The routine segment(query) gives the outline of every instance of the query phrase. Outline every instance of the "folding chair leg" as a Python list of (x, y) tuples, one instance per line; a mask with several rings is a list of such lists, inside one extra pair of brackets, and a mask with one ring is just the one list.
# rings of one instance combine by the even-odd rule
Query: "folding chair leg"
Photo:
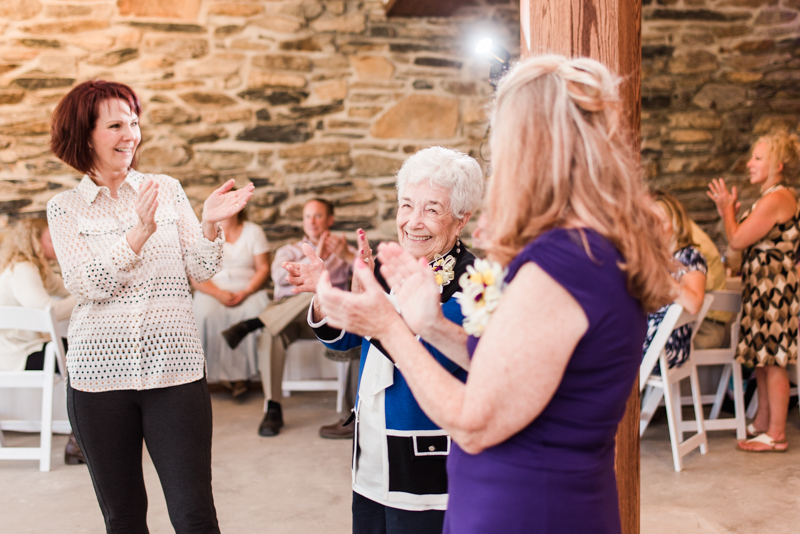
[(741, 364), (734, 362), (731, 365), (733, 377), (734, 399), (736, 426), (737, 440), (743, 440), (747, 439), (746, 434), (746, 427), (745, 410), (743, 386)]
[(680, 381), (667, 385), (671, 389), (673, 402), (675, 403), (674, 408), (674, 417), (679, 445), (684, 441), (684, 431), (682, 428), (683, 419), (682, 414), (682, 401), (680, 387)]
[(661, 389), (653, 386), (648, 386), (644, 398), (640, 414), (640, 438), (646, 429), (660, 403), (663, 393)]
[(751, 419), (755, 418), (758, 408), (758, 389), (756, 388), (753, 394), (750, 402), (747, 407), (746, 414), (746, 418)]
[(714, 402), (708, 419), (717, 419), (719, 415), (724, 398), (727, 390), (727, 386), (730, 379), (732, 365), (728, 364), (723, 366), (722, 374), (717, 389)]
[[(669, 385), (665, 384), (663, 391), (664, 393), (665, 405), (667, 413), (669, 432), (675, 472), (679, 472), (683, 469), (682, 457), (679, 450), (680, 441), (678, 438), (678, 429), (676, 424), (675, 403), (673, 396), (673, 390)], [(662, 365), (662, 369), (666, 369), (666, 363), (665, 358), (660, 358), (665, 361)], [(666, 382), (665, 378), (662, 374), (662, 379)]]
[(5, 447), (7, 446), (6, 443), (2, 429), (0, 429), (0, 447)]
[(40, 443), (41, 450), (40, 465), (40, 471), (45, 472), (50, 470), (51, 449), (52, 441), (52, 420), (53, 404), (54, 372), (56, 364), (54, 348), (51, 342), (46, 345), (45, 362), (45, 382), (43, 390)]
[(701, 439), (700, 450), (701, 454), (706, 454), (708, 447), (704, 423), (704, 418), (697, 369), (693, 362), (689, 360), (688, 364), (692, 366), (690, 373), (690, 382), (694, 407), (697, 430), (698, 434), (702, 436)]

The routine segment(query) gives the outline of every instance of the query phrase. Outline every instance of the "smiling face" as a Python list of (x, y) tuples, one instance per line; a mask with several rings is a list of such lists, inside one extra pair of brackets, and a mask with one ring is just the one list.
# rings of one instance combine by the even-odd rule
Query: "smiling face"
[(317, 244), (321, 235), (332, 227), (334, 221), (334, 217), (328, 213), (327, 207), (322, 203), (315, 201), (310, 201), (304, 206), (303, 213), (303, 228), (305, 234), (313, 244)]
[(126, 102), (118, 99), (101, 101), (98, 110), (98, 118), (89, 143), (92, 150), (94, 162), (93, 168), (96, 173), (101, 176), (111, 173), (127, 172), (132, 163), (135, 151), (141, 140), (141, 132), (139, 126), (139, 119)]
[(445, 254), (452, 248), (461, 230), (469, 219), (470, 213), (466, 214), (459, 220), (451, 213), (449, 193), (446, 189), (431, 186), (428, 180), (423, 180), (417, 184), (407, 183), (400, 199), (396, 220), (400, 245), (415, 258), (424, 257), (431, 262), (436, 254)]
[(763, 142), (759, 142), (754, 146), (751, 158), (748, 162), (747, 166), (750, 176), (751, 183), (756, 184), (763, 183), (768, 180), (770, 163), (768, 155), (768, 148), (767, 144)]

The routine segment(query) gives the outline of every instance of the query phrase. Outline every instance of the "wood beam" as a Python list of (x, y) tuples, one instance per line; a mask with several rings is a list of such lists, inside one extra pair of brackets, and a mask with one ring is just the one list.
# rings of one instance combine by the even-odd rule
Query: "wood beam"
[[(573, 57), (578, 56), (591, 57), (602, 62), (623, 79), (620, 94), (632, 134), (632, 140), (638, 155), (640, 138), (641, 54), (641, 0), (520, 0), (521, 26), (521, 52), (523, 57), (531, 54), (554, 53)], [(638, 534), (640, 530), (640, 460), (639, 421), (640, 399), (637, 378), (626, 406), (626, 412), (617, 432), (616, 467), (622, 529), (623, 534)]]
[(385, 6), (385, 12), (388, 17), (439, 17), (450, 16), (458, 7), (464, 3), (464, 0), (389, 0)]

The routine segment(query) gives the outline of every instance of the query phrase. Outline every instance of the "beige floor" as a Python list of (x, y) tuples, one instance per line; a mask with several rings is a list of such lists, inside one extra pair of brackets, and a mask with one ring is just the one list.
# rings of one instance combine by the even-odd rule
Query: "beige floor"
[[(213, 453), (214, 491), (222, 531), (227, 533), (344, 534), (350, 531), (349, 506), (349, 457), (351, 442), (323, 440), (316, 435), (319, 425), (336, 420), (333, 395), (322, 393), (297, 394), (285, 401), (286, 429), (276, 438), (259, 438), (254, 431), (260, 418), (262, 397), (253, 392), (243, 403), (235, 403), (221, 394), (213, 394), (215, 432)], [(673, 472), (665, 419), (654, 422), (642, 440), (642, 532), (646, 534), (743, 533), (783, 534), (797, 531), (800, 517), (800, 416), (796, 409), (790, 413), (789, 429), (790, 451), (785, 454), (747, 455), (734, 450), (734, 433), (712, 433), (709, 454), (704, 457), (695, 452), (686, 457), (684, 472)], [(0, 532), (6, 534), (29, 533), (104, 533), (102, 519), (85, 466), (65, 466), (61, 454), (66, 437), (55, 437), (52, 472), (41, 474), (35, 461), (0, 461)], [(149, 523), (152, 534), (172, 533), (155, 471), (148, 459), (144, 466), (150, 500)], [(22, 445), (38, 439), (33, 435), (6, 433), (10, 445)]]

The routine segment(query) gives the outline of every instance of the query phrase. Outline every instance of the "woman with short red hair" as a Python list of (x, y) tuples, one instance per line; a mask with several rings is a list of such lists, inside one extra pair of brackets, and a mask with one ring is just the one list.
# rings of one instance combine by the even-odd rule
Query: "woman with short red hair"
[(69, 419), (88, 466), (108, 532), (146, 532), (147, 497), (142, 474), (142, 444), (144, 440), (161, 482), (175, 532), (219, 533), (211, 486), (211, 407), (204, 376), (204, 357), (197, 332), (187, 274), (199, 281), (209, 280), (220, 268), (224, 236), (218, 223), (240, 211), (252, 195), (253, 184), (232, 192), (233, 179), (212, 193), (205, 202), (202, 223), (198, 221), (179, 182), (167, 176), (136, 172), (136, 154), (141, 140), (139, 99), (129, 86), (95, 79), (76, 86), (60, 102), (53, 115), (51, 147), (56, 156), (85, 175), (78, 186), (49, 200), (47, 211), (52, 237), (66, 287), (78, 301), (70, 322), (67, 359)]

